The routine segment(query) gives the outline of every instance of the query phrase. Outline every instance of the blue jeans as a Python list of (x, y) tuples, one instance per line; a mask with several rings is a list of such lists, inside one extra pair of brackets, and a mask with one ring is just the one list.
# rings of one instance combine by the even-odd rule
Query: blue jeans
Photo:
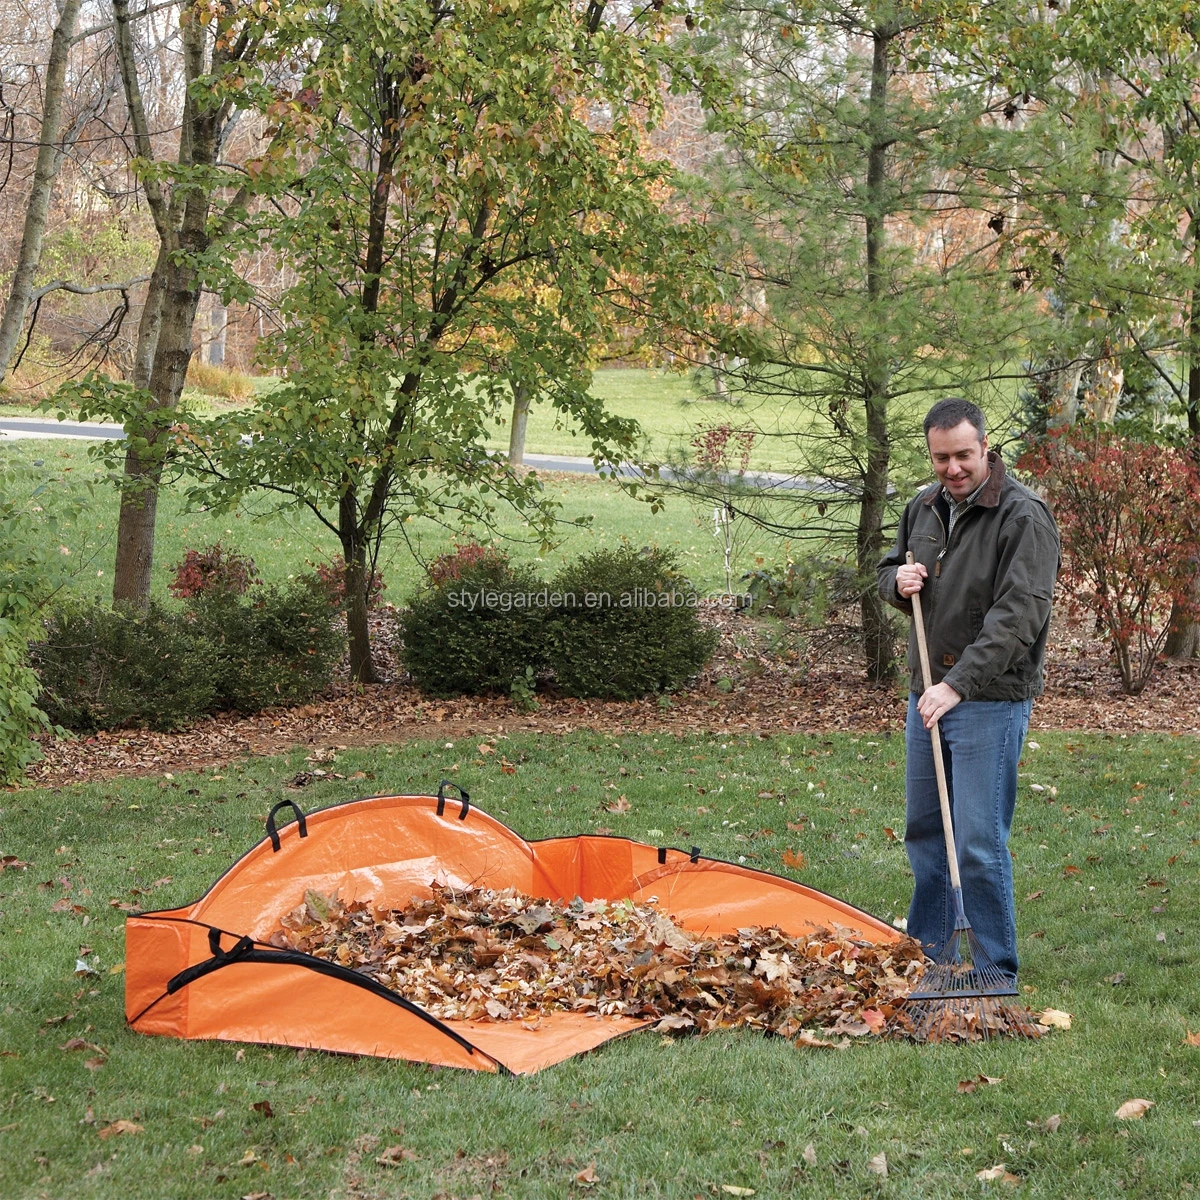
[[(1017, 793), (1017, 766), (1030, 718), (1032, 700), (1015, 701), (963, 701), (949, 711), (939, 722), (966, 916), (983, 951), (1003, 971), (1015, 978), (1018, 965), (1011, 857), (1007, 846)], [(951, 890), (930, 735), (916, 710), (917, 694), (910, 694), (906, 732), (907, 825), (905, 843), (915, 882), (908, 920), (908, 933), (922, 942), (928, 955), (937, 960), (954, 936), (955, 913)]]

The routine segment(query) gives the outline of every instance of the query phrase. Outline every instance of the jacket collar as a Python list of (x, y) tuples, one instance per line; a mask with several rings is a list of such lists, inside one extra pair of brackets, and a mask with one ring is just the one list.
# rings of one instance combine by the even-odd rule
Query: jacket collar
[[(1006, 477), (1005, 467), (1001, 458), (996, 452), (988, 450), (989, 476), (974, 502), (976, 506), (993, 508), (998, 505)], [(941, 483), (934, 483), (923, 496), (921, 501), (928, 507), (932, 507), (942, 492)]]

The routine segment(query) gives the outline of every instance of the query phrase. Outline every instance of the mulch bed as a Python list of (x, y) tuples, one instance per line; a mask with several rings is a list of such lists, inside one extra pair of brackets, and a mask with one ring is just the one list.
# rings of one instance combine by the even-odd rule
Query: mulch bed
[[(107, 731), (76, 740), (46, 740), (44, 759), (29, 772), (32, 786), (51, 786), (121, 776), (216, 768), (245, 756), (279, 754), (293, 748), (367, 746), (427, 738), (447, 739), (521, 733), (563, 734), (585, 729), (617, 734), (644, 733), (741, 735), (851, 731), (873, 733), (903, 730), (907, 699), (901, 687), (877, 687), (866, 681), (852, 623), (833, 621), (816, 632), (793, 628), (786, 639), (747, 614), (721, 609), (706, 610), (704, 619), (718, 628), (722, 639), (712, 661), (689, 692), (630, 703), (541, 697), (537, 712), (523, 713), (506, 697), (432, 700), (404, 682), (395, 651), (393, 613), (386, 607), (374, 616), (374, 642), (381, 671), (394, 682), (357, 687), (342, 678), (319, 701), (293, 709), (271, 710), (253, 716), (219, 715), (172, 735), (142, 730)], [(1033, 709), (1032, 729), (1128, 733), (1200, 734), (1200, 660), (1160, 662), (1147, 689), (1137, 698), (1123, 695), (1105, 646), (1093, 637), (1089, 624), (1056, 614), (1048, 657), (1048, 687)]]

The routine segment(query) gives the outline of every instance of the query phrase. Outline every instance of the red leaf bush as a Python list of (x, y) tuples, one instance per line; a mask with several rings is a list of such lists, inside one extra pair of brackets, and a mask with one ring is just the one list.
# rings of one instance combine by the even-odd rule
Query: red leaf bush
[(1200, 566), (1200, 474), (1193, 459), (1177, 448), (1133, 441), (1109, 429), (1078, 425), (1052, 431), (1032, 446), (1016, 464), (1033, 476), (1049, 500), (1059, 524), (1064, 554), (1063, 581), (1072, 589), (1076, 601), (1091, 610), (1109, 636), (1125, 693), (1136, 696), (1145, 688), (1167, 636), (1172, 605), (1186, 620), (1200, 617), (1192, 586)]
[[(319, 592), (326, 596), (331, 606), (339, 611), (344, 610), (346, 595), (346, 565), (342, 555), (337, 555), (330, 561), (316, 565), (312, 578), (315, 577), (315, 585)], [(373, 571), (370, 576), (366, 591), (366, 605), (369, 611), (377, 607), (381, 594), (387, 588), (379, 571)]]
[(241, 596), (260, 578), (253, 559), (234, 550), (225, 548), (218, 542), (210, 546), (186, 551), (183, 560), (174, 566), (174, 577), (168, 589), (178, 599), (190, 599), (205, 596)]

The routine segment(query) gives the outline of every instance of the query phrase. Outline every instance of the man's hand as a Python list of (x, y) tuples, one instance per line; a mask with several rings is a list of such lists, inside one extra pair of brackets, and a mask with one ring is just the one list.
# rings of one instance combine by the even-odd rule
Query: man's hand
[(898, 595), (905, 600), (921, 590), (928, 573), (926, 567), (921, 563), (917, 562), (910, 565), (902, 565), (897, 568), (896, 579), (896, 587)]
[(954, 707), (961, 701), (961, 696), (948, 684), (941, 682), (927, 689), (918, 700), (918, 710), (927, 729)]

